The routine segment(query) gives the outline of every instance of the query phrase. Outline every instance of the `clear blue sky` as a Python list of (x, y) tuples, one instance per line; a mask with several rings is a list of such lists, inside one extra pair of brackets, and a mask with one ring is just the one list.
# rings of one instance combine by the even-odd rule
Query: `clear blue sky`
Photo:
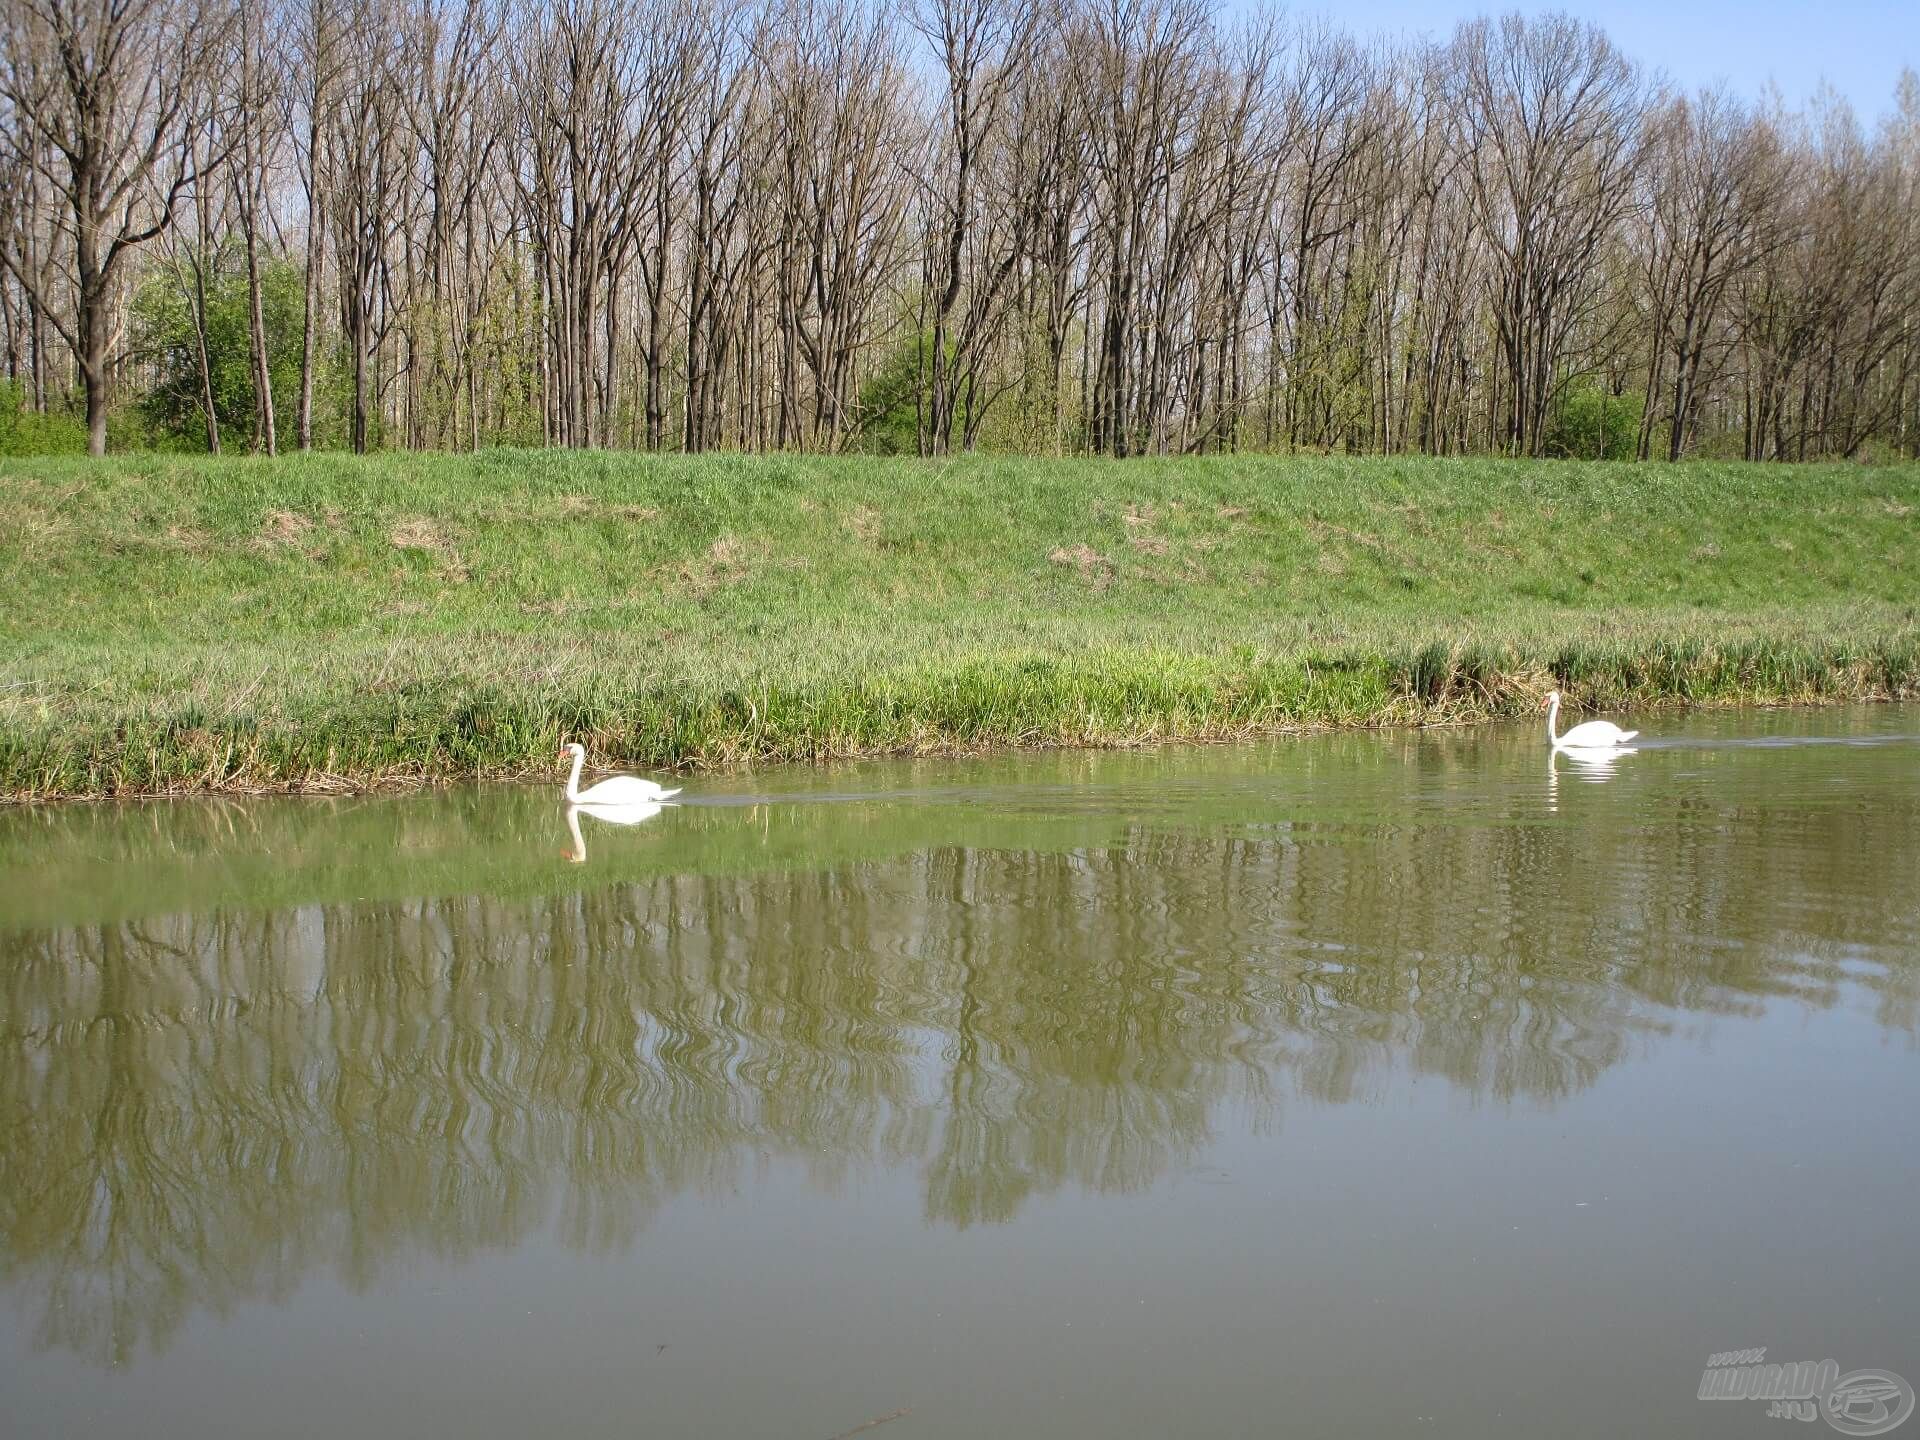
[[(1584, 0), (1566, 0), (1559, 4), (1394, 0), (1296, 0), (1286, 8), (1297, 16), (1325, 15), (1353, 34), (1427, 32), (1444, 38), (1460, 19), (1515, 10), (1530, 14), (1557, 9), (1599, 24), (1627, 54), (1690, 89), (1723, 80), (1738, 94), (1754, 99), (1773, 81), (1791, 105), (1803, 104), (1824, 80), (1849, 100), (1867, 123), (1893, 111), (1896, 83), (1903, 65), (1920, 71), (1920, 0), (1892, 3), (1833, 0), (1816, 4), (1795, 4), (1788, 0)], [(1227, 0), (1227, 9), (1239, 9), (1246, 0)]]

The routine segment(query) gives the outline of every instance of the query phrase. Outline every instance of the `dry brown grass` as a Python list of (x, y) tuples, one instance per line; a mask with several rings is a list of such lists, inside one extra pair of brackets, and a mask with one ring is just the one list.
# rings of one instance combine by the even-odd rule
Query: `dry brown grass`
[(1107, 559), (1083, 541), (1070, 546), (1057, 547), (1050, 552), (1048, 558), (1052, 564), (1073, 570), (1097, 589), (1105, 589), (1113, 580), (1113, 567)]
[(433, 520), (423, 517), (410, 517), (396, 524), (390, 532), (390, 542), (396, 550), (424, 552), (432, 557), (440, 574), (451, 583), (464, 583), (469, 577), (469, 571), (456, 545)]

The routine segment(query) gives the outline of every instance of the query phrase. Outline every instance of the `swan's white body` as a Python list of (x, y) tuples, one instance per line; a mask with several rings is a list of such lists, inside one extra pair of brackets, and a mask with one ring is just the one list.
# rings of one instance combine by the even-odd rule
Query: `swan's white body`
[(572, 755), (572, 768), (565, 790), (565, 797), (571, 804), (604, 807), (642, 806), (656, 804), (680, 793), (679, 788), (665, 789), (653, 781), (631, 776), (618, 775), (600, 782), (583, 791), (578, 787), (585, 756), (584, 747), (576, 743), (565, 746), (561, 755)]
[(578, 818), (583, 814), (605, 823), (626, 826), (632, 826), (659, 815), (663, 808), (658, 802), (610, 806), (584, 805), (570, 805), (567, 810), (567, 821), (573, 845), (572, 850), (562, 852), (563, 856), (575, 863), (586, 863), (587, 853)]
[(1563, 734), (1556, 733), (1561, 697), (1557, 690), (1548, 695), (1548, 734), (1553, 749), (1603, 749), (1621, 745), (1635, 738), (1640, 732), (1624, 730), (1609, 721), (1588, 721), (1575, 726)]

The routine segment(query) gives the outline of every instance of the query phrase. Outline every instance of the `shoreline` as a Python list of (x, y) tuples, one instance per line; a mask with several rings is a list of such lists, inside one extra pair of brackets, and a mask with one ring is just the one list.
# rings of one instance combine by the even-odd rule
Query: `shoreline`
[[(855, 749), (820, 743), (808, 753), (742, 752), (720, 759), (691, 758), (670, 766), (640, 765), (641, 770), (664, 776), (728, 775), (911, 759), (959, 759), (1066, 751), (1116, 751), (1240, 744), (1260, 740), (1360, 732), (1385, 733), (1468, 728), (1540, 718), (1541, 705), (1516, 688), (1517, 704), (1423, 703), (1408, 695), (1377, 716), (1291, 720), (1189, 729), (965, 740), (930, 733), (905, 743)], [(318, 771), (267, 779), (242, 767), (218, 778), (195, 778), (163, 788), (116, 788), (0, 792), (0, 809), (234, 797), (337, 797), (402, 794), (472, 785), (534, 786), (551, 782), (559, 772), (559, 761), (530, 757), (459, 769), (396, 765), (346, 773)], [(1583, 705), (1563, 716), (1563, 725), (1586, 719), (1712, 711), (1820, 709), (1920, 702), (1920, 679), (1899, 688), (1693, 697), (1676, 694), (1635, 696), (1630, 706), (1601, 709)], [(589, 742), (589, 769), (629, 768), (637, 763), (617, 758), (618, 748), (599, 749)]]

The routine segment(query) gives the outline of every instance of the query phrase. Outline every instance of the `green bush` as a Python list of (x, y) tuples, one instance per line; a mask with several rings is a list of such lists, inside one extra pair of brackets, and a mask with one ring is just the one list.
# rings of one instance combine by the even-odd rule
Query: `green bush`
[[(136, 294), (133, 306), (133, 329), (137, 350), (158, 367), (157, 381), (140, 404), (156, 448), (204, 450), (206, 437), (197, 341), (190, 304), (180, 276), (162, 268), (152, 273)], [(252, 435), (256, 402), (252, 363), (248, 288), (238, 241), (229, 241), (212, 256), (206, 299), (207, 350), (214, 409), (224, 447), (242, 447)], [(268, 260), (262, 268), (261, 289), (276, 426), (284, 434), (291, 435), (297, 398), (304, 301), (304, 272), (287, 260)]]
[[(888, 356), (876, 373), (860, 390), (859, 451), (881, 455), (914, 455), (919, 453), (922, 395), (931, 385), (932, 331), (909, 336)], [(953, 419), (948, 443), (956, 449), (963, 441), (969, 416), (967, 398), (963, 390)], [(950, 341), (948, 354), (950, 363), (954, 352)]]
[(924, 370), (929, 366), (931, 334), (915, 334), (897, 346), (860, 390), (859, 449), (866, 453), (885, 455), (917, 455), (919, 447), (920, 413), (918, 402)]
[(50, 455), (86, 454), (87, 436), (83, 419), (71, 410), (64, 408), (41, 414), (26, 408), (22, 387), (11, 382), (0, 382), (0, 456), (16, 457)]
[(1570, 383), (1562, 393), (1547, 433), (1546, 454), (1559, 458), (1598, 460), (1629, 460), (1635, 458), (1644, 405), (1640, 395), (1615, 395), (1596, 377), (1583, 377)]

